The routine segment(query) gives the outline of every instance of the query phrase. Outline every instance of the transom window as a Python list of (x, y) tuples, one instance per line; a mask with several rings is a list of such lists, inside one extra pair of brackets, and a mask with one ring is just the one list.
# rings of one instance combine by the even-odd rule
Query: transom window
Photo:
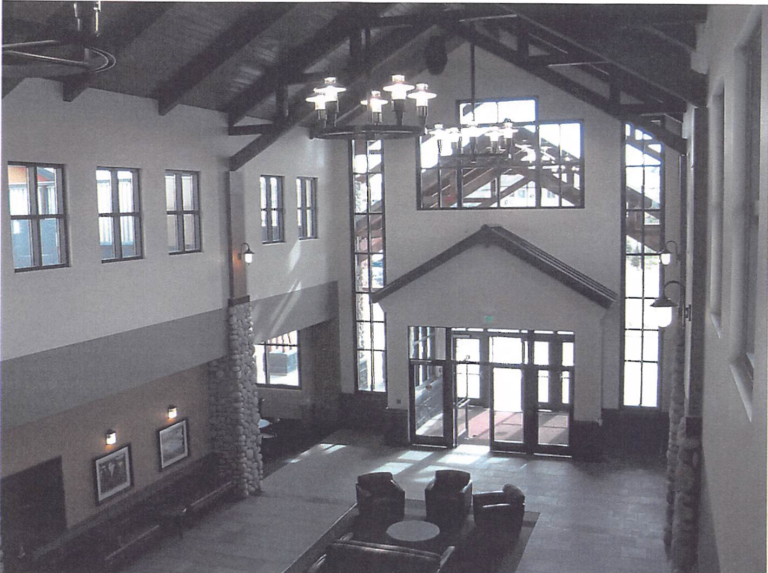
[(276, 243), (284, 241), (283, 177), (275, 176), (260, 176), (261, 196), (261, 217), (262, 239), (262, 243)]
[(297, 199), (297, 214), (299, 234), (299, 240), (317, 238), (317, 206), (316, 202), (317, 182), (317, 178), (305, 177), (298, 177), (296, 181)]
[[(583, 207), (584, 175), (582, 123), (577, 121), (538, 121), (536, 99), (480, 101), (476, 103), (473, 116), (471, 102), (458, 102), (462, 131), (440, 137), (432, 135), (422, 137), (419, 156), (420, 172), (418, 183), (420, 209), (535, 208), (564, 208)], [(474, 128), (487, 128), (505, 122), (507, 129), (505, 137), (485, 131), (481, 134), (471, 133)]]
[(96, 172), (101, 256), (103, 262), (142, 258), (140, 199), (138, 169), (99, 167)]
[(166, 201), (167, 205), (167, 224), (169, 252), (173, 254), (195, 252), (201, 251), (200, 207), (199, 202), (198, 174), (193, 172), (175, 171), (166, 171), (165, 176)]
[(299, 345), (298, 331), (292, 331), (255, 345), (254, 354), (256, 360), (257, 384), (272, 386), (278, 386), (290, 388), (300, 388)]
[(66, 217), (64, 205), (63, 167), (54, 165), (11, 163), (8, 167), (9, 199), (14, 267), (18, 271), (66, 266), (68, 262), (66, 239)]

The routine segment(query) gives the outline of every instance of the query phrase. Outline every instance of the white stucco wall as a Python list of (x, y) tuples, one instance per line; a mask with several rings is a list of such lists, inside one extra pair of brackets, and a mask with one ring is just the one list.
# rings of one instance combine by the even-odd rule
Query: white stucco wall
[[(709, 101), (720, 85), (725, 84), (725, 161), (722, 307), (719, 330), (708, 317), (706, 323), (703, 435), (705, 482), (708, 488), (704, 499), (709, 499), (713, 531), (702, 531), (701, 546), (715, 545), (722, 572), (757, 573), (766, 571), (766, 391), (768, 337), (766, 333), (767, 293), (768, 225), (764, 207), (768, 200), (768, 69), (768, 9), (764, 6), (711, 6), (709, 10), (709, 18), (700, 35), (699, 52), (700, 63), (709, 75)], [(734, 310), (741, 301), (742, 286), (731, 282), (737, 260), (733, 250), (742, 239), (742, 225), (737, 223), (740, 216), (739, 188), (740, 134), (733, 126), (738, 109), (738, 94), (743, 93), (735, 72), (738, 47), (746, 32), (760, 16), (762, 20), (762, 92), (761, 103), (760, 228), (757, 277), (759, 277), (757, 305), (756, 356), (751, 404), (745, 405), (733, 374), (733, 343), (738, 334), (732, 320)], [(705, 560), (700, 562), (700, 572), (718, 571), (716, 562)], [(693, 271), (709, 284), (708, 269), (697, 268)]]

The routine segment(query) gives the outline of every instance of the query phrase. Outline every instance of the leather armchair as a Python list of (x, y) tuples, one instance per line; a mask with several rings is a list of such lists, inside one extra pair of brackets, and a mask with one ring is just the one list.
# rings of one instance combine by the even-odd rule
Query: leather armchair
[(356, 487), (356, 492), (359, 515), (364, 519), (383, 521), (394, 521), (403, 520), (405, 509), (405, 492), (394, 480), (391, 472), (376, 472), (358, 476)]
[(427, 520), (441, 526), (459, 525), (468, 514), (472, 501), (472, 483), (470, 473), (458, 470), (437, 470), (434, 478), (425, 489), (425, 496)]
[(474, 494), (473, 502), (474, 519), (477, 527), (499, 532), (512, 531), (515, 537), (519, 534), (522, 524), (525, 511), (525, 496), (521, 490), (513, 485), (506, 484), (501, 491)]
[(310, 568), (307, 573), (348, 573), (353, 572), (378, 573), (443, 573), (455, 547), (450, 546), (440, 555), (430, 552), (381, 544), (342, 539), (334, 542), (327, 548), (326, 553), (317, 560)]

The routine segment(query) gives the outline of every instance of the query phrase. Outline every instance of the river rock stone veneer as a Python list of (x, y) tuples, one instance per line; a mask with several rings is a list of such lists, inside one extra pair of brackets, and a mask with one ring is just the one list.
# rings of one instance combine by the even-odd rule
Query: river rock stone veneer
[(209, 363), (208, 385), (209, 389), (209, 413), (212, 449), (220, 455), (221, 463), (219, 471), (222, 478), (235, 480), (238, 491), (243, 498), (260, 491), (263, 468), (261, 453), (261, 437), (259, 428), (260, 414), (258, 408), (258, 396), (255, 361), (253, 354), (253, 333), (250, 300), (238, 303), (230, 303), (227, 314), (228, 326), (228, 355)]

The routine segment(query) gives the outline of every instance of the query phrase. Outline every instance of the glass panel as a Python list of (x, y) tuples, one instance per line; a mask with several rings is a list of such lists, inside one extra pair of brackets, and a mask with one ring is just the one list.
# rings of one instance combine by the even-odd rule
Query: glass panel
[(356, 294), (356, 320), (371, 321), (371, 316), (370, 295), (366, 294)]
[(642, 331), (636, 330), (625, 330), (625, 360), (629, 360), (638, 361), (642, 360)]
[(282, 385), (296, 387), (300, 386), (299, 376), (298, 349), (296, 346), (278, 345), (267, 345), (267, 360), (270, 385)]
[(271, 208), (276, 209), (281, 206), (281, 200), (280, 187), (277, 178), (273, 177), (270, 180), (270, 194)]
[(437, 365), (431, 366), (431, 376), (427, 382), (422, 382), (418, 365), (412, 365), (415, 400), (414, 412), (416, 435), (423, 436), (442, 437), (444, 432), (443, 391), (443, 367)]
[(562, 342), (562, 366), (574, 366), (574, 342)]
[(373, 348), (376, 350), (386, 350), (386, 340), (385, 323), (373, 323)]
[(197, 208), (195, 199), (194, 186), (194, 177), (190, 174), (184, 174), (181, 176), (182, 188), (182, 201), (184, 210), (194, 210)]
[(268, 208), (267, 201), (269, 193), (269, 186), (268, 179), (262, 176), (260, 179), (261, 194), (260, 195), (260, 208), (263, 210)]
[(481, 397), (480, 392), (480, 366), (476, 364), (457, 364), (455, 369), (456, 373), (456, 387), (457, 397), (461, 398), (478, 399)]
[(264, 344), (256, 344), (254, 347), (254, 352), (256, 367), (256, 384), (266, 384), (267, 382), (265, 368), (266, 349)]
[(119, 209), (121, 213), (127, 213), (137, 211), (134, 201), (134, 191), (133, 172), (121, 170), (117, 172), (118, 184)]
[(625, 328), (642, 328), (643, 324), (643, 299), (627, 299), (625, 302)]
[(29, 188), (27, 177), (27, 167), (18, 165), (8, 165), (8, 177), (10, 193), (10, 215), (29, 215), (31, 212)]
[(504, 121), (508, 120), (514, 122), (533, 122), (537, 120), (536, 100), (532, 99), (519, 100), (503, 101), (498, 102), (498, 116), (500, 121)]
[(654, 256), (644, 257), (645, 267), (644, 286), (645, 290), (644, 297), (658, 298), (660, 294), (661, 266), (659, 258)]
[(369, 290), (369, 270), (370, 260), (368, 255), (356, 255), (355, 275), (356, 279), (355, 284), (355, 289), (358, 291), (365, 291)]
[(359, 175), (355, 177), (354, 185), (355, 205), (355, 213), (366, 213), (368, 210), (368, 186), (366, 178), (364, 175)]
[(384, 392), (386, 389), (385, 362), (385, 353), (381, 351), (374, 351), (373, 354), (374, 369), (373, 378), (373, 390), (379, 392)]
[(59, 214), (62, 212), (59, 203), (57, 190), (59, 186), (57, 171), (55, 168), (45, 167), (37, 167), (37, 203), (38, 213), (42, 215), (47, 214)]
[(114, 236), (113, 221), (113, 217), (99, 217), (99, 230), (101, 254), (102, 260), (107, 260), (114, 259), (116, 255)]
[(569, 442), (569, 417), (568, 413), (551, 411), (538, 411), (538, 444), (543, 445), (568, 446)]
[(455, 338), (455, 360), (459, 362), (463, 361), (472, 362), (480, 362), (480, 340), (472, 338)]
[(550, 401), (549, 390), (549, 378), (550, 372), (546, 370), (539, 370), (537, 380), (538, 378), (538, 403), (547, 403)]
[(283, 237), (282, 233), (281, 212), (277, 210), (271, 210), (272, 219), (272, 223), (271, 236), (272, 241), (281, 241)]
[(358, 367), (358, 390), (372, 390), (373, 377), (373, 367), (371, 355), (369, 351), (358, 351), (357, 355), (358, 359), (357, 363)]
[(377, 254), (371, 256), (372, 273), (371, 278), (371, 289), (376, 289), (383, 288), (384, 284), (384, 256)]
[(374, 174), (369, 176), (370, 194), (370, 204), (369, 208), (370, 212), (374, 212), (379, 213), (383, 212), (383, 205), (382, 201), (383, 193), (383, 178), (382, 174)]
[(11, 222), (14, 268), (19, 269), (32, 267), (34, 263), (32, 255), (32, 242), (31, 221), (27, 220), (13, 220)]
[(519, 364), (524, 363), (523, 346), (523, 342), (521, 338), (507, 337), (490, 337), (490, 361), (494, 363)]
[(197, 226), (197, 216), (192, 214), (184, 214), (184, 231), (185, 249), (189, 251), (199, 249)]
[(261, 213), (262, 242), (269, 242), (270, 239), (269, 234), (269, 211), (262, 210)]
[(56, 265), (64, 263), (61, 256), (63, 252), (60, 234), (60, 223), (58, 219), (52, 218), (40, 219), (40, 234), (42, 261), (42, 266), (52, 265)]
[(642, 363), (642, 406), (647, 407), (657, 407), (657, 393), (658, 371), (658, 365), (654, 363)]
[(372, 349), (371, 330), (371, 322), (359, 322), (356, 324), (357, 338), (357, 348), (363, 350), (368, 350)]
[(623, 402), (625, 406), (640, 406), (640, 394), (642, 385), (641, 370), (641, 363), (626, 362), (624, 365), (624, 389)]
[(562, 404), (570, 404), (570, 371), (564, 371), (561, 373), (562, 393)]
[(134, 257), (139, 255), (136, 231), (136, 218), (132, 216), (120, 216), (120, 233), (122, 248), (122, 258)]
[(384, 227), (383, 216), (379, 215), (373, 215), (369, 217), (370, 231), (370, 240), (369, 251), (372, 253), (383, 253), (384, 249)]
[(176, 185), (176, 176), (173, 174), (165, 174), (165, 180), (166, 202), (168, 211), (177, 210)]
[(581, 138), (582, 127), (580, 123), (565, 123), (560, 125), (560, 135), (561, 159), (566, 162), (575, 161), (580, 161), (582, 155), (581, 144), (582, 136)]
[(372, 305), (372, 317), (373, 321), (377, 321), (382, 322), (385, 320), (385, 314), (382, 308), (377, 302)]
[(644, 337), (643, 354), (642, 359), (645, 361), (649, 361), (653, 362), (658, 361), (659, 355), (659, 332), (654, 330), (645, 330), (643, 333)]
[(625, 296), (630, 297), (639, 297), (643, 296), (643, 257), (627, 255), (625, 261)]
[(169, 252), (177, 252), (181, 250), (179, 238), (178, 234), (177, 217), (176, 215), (167, 215), (167, 222), (168, 242)]
[(113, 212), (111, 181), (111, 172), (107, 170), (97, 170), (97, 186), (98, 208), (100, 214), (107, 214)]
[(539, 365), (549, 365), (549, 341), (534, 341), (534, 364)]
[(522, 443), (524, 426), (523, 413), (523, 371), (518, 369), (495, 367), (493, 371), (493, 415), (494, 436), (495, 442), (507, 442)]

